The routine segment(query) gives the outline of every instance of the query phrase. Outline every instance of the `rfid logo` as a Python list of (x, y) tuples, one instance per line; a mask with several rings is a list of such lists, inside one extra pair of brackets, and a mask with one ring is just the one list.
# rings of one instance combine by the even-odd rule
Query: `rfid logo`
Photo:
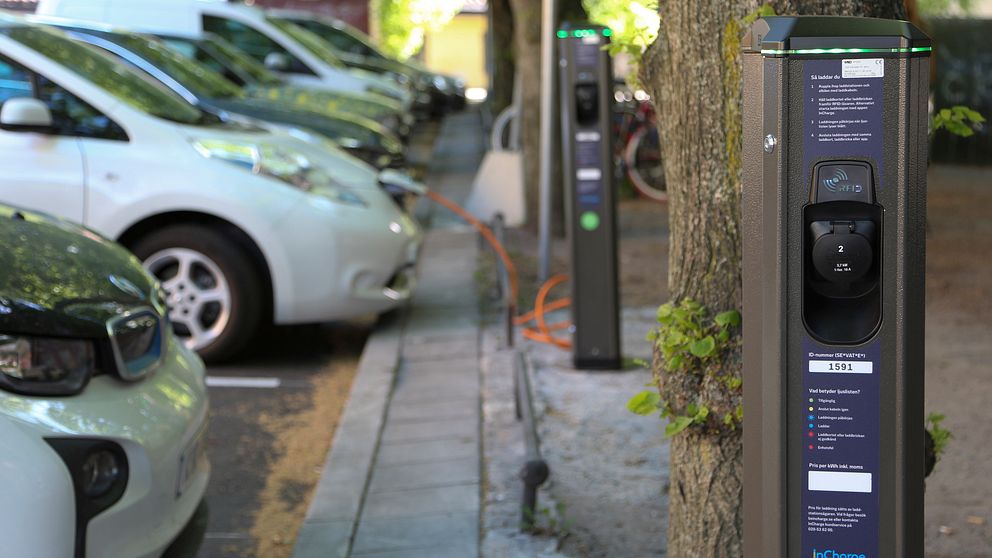
[(831, 550), (818, 551), (814, 548), (813, 553), (813, 558), (867, 558), (865, 554), (856, 552), (850, 553), (844, 553)]
[(860, 193), (862, 190), (862, 185), (858, 184), (848, 184), (849, 177), (843, 169), (838, 168), (834, 170), (834, 174), (832, 177), (822, 179), (822, 183), (829, 191), (835, 193), (840, 192), (851, 193), (849, 192)]
[(848, 181), (848, 174), (842, 169), (837, 168), (835, 171), (833, 177), (823, 179), (823, 183), (826, 188), (832, 192), (837, 192), (837, 187), (839, 183)]

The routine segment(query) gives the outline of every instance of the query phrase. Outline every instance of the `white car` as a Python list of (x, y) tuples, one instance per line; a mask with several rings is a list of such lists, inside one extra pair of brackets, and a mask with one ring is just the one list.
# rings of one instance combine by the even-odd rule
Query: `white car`
[(0, 554), (13, 558), (157, 558), (182, 533), (196, 533), (205, 509), (202, 504), (210, 473), (205, 451), (208, 403), (203, 362), (170, 333), (158, 285), (129, 252), (99, 235), (56, 218), (0, 205), (0, 341), (0, 494)]
[(303, 141), (289, 134), (224, 119), (200, 109), (103, 54), (56, 31), (11, 18), (0, 21), (0, 201), (52, 213), (83, 224), (129, 247), (164, 285), (176, 334), (206, 359), (223, 359), (242, 349), (265, 319), (281, 324), (320, 322), (388, 311), (409, 297), (413, 286), (412, 268), (423, 236), (417, 224), (384, 193), (374, 169), (329, 146)]
[(350, 69), (341, 61), (332, 48), (316, 35), (287, 21), (270, 17), (260, 8), (222, 0), (40, 0), (36, 10), (37, 14), (106, 24), (134, 31), (156, 34), (180, 34), (188, 36), (201, 36), (205, 33), (213, 33), (225, 39), (295, 84), (325, 87), (336, 91), (379, 94), (399, 100), (408, 111), (413, 101), (411, 90), (392, 79), (362, 70)]

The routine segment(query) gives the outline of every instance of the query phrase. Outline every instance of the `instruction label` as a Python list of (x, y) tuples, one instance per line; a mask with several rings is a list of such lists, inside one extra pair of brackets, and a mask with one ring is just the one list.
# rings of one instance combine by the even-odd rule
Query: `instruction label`
[(804, 116), (803, 125), (804, 167), (808, 177), (815, 162), (822, 159), (867, 158), (874, 162), (877, 175), (876, 188), (884, 187), (880, 164), (884, 147), (883, 98), (884, 59), (813, 60), (804, 61)]
[(879, 495), (878, 482), (880, 447), (880, 390), (879, 371), (880, 343), (877, 339), (863, 346), (847, 348), (827, 347), (804, 336), (803, 408), (803, 436), (802, 443), (803, 451), (802, 536), (803, 556), (849, 556), (859, 558), (874, 558), (878, 556)]

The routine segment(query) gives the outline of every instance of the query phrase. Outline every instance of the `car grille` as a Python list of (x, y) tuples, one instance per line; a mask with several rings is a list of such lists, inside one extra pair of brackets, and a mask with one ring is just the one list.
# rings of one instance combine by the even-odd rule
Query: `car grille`
[(107, 327), (116, 368), (118, 374), (123, 380), (133, 381), (141, 379), (153, 370), (160, 362), (164, 353), (165, 334), (161, 316), (150, 308), (139, 308), (108, 320)]

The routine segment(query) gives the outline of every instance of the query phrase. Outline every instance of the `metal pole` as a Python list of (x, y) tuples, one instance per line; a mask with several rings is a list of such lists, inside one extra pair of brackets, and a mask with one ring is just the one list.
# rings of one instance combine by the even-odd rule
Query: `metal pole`
[(541, 41), (541, 71), (540, 134), (540, 170), (539, 193), (540, 210), (539, 215), (539, 279), (542, 283), (547, 280), (550, 274), (551, 228), (552, 206), (553, 134), (553, 115), (554, 77), (557, 71), (554, 67), (554, 28), (557, 10), (556, 0), (542, 0)]

